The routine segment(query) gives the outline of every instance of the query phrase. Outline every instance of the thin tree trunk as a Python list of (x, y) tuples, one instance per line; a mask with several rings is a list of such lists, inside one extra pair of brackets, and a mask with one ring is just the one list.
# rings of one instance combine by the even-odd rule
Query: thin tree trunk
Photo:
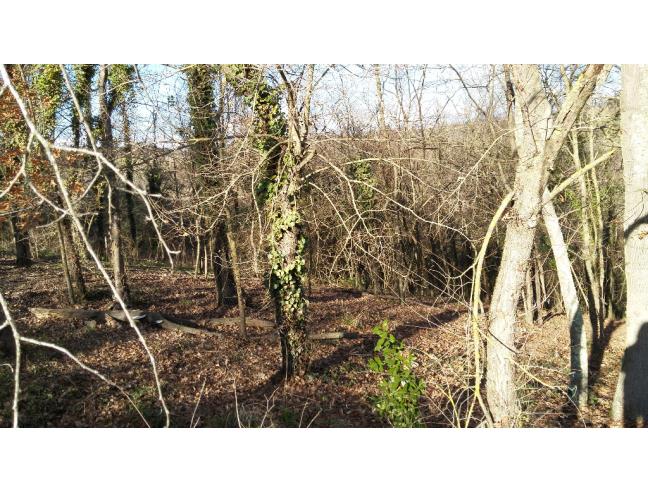
[[(581, 174), (578, 179), (581, 198), (581, 222), (582, 248), (587, 278), (586, 284), (589, 303), (589, 308), (590, 322), (592, 330), (592, 339), (593, 343), (596, 347), (600, 346), (603, 331), (602, 320), (601, 292), (598, 287), (598, 278), (595, 272), (595, 242), (592, 238), (589, 213), (590, 205), (590, 198), (585, 175)], [(577, 172), (581, 169), (580, 150), (577, 133), (574, 129), (572, 132), (572, 152)]]
[(587, 336), (583, 326), (583, 319), (576, 288), (572, 274), (568, 251), (554, 206), (549, 197), (549, 192), (545, 189), (543, 197), (544, 205), (542, 210), (544, 222), (547, 230), (555, 260), (561, 294), (569, 322), (570, 344), (570, 374), (569, 395), (580, 410), (586, 407), (588, 398), (588, 355)]
[(209, 238), (205, 243), (204, 253), (203, 272), (203, 276), (206, 280), (208, 278), (209, 268), (209, 258), (213, 256), (213, 244), (214, 242), (213, 237), (210, 233)]
[(544, 321), (544, 317), (546, 313), (545, 310), (550, 308), (548, 301), (547, 303), (548, 298), (546, 288), (545, 274), (544, 270), (543, 263), (538, 257), (536, 260), (536, 271), (539, 279), (540, 305), (540, 311), (541, 321)]
[[(122, 100), (121, 109), (123, 120), (124, 142), (125, 172), (126, 178), (133, 183), (134, 175), (132, 153), (132, 147), (130, 127), (130, 123), (127, 110), (126, 100)], [(136, 257), (138, 255), (137, 228), (135, 216), (133, 194), (127, 193), (125, 197), (130, 236), (132, 242), (133, 252)]]
[(540, 272), (538, 266), (540, 260), (536, 257), (533, 263), (534, 277), (533, 276), (534, 282), (534, 307), (536, 319), (535, 320), (537, 324), (542, 325), (544, 316), (544, 311), (542, 293), (541, 283), (540, 276)]
[(87, 293), (82, 267), (80, 254), (77, 245), (74, 240), (72, 224), (68, 217), (64, 217), (61, 221), (62, 232), (68, 260), (68, 268), (74, 291), (74, 296), (77, 302), (81, 302), (86, 299)]
[(525, 272), (525, 289), (523, 293), (523, 301), (525, 313), (525, 321), (529, 326), (533, 325), (534, 321), (534, 296), (532, 282), (532, 268), (530, 263)]
[(228, 216), (227, 225), (227, 239), (229, 252), (233, 274), (234, 281), (236, 288), (236, 292), (238, 304), (239, 316), (240, 321), (239, 322), (240, 332), (243, 337), (247, 336), (245, 309), (245, 300), (242, 287), (236, 242), (231, 227), (231, 221)]
[(61, 256), (61, 263), (63, 270), (68, 296), (69, 303), (73, 306), (76, 302), (75, 294), (68, 267), (68, 253), (67, 253), (61, 221), (57, 221), (57, 233), (59, 241), (60, 252)]
[[(211, 253), (213, 272), (215, 284), (217, 301), (217, 307), (220, 307), (231, 301), (234, 296), (236, 291), (230, 266), (230, 259), (227, 246), (226, 228), (223, 221), (218, 226), (212, 238)], [(207, 258), (208, 253), (208, 245), (204, 244), (205, 258)]]
[(200, 264), (202, 256), (201, 243), (201, 239), (200, 235), (197, 235), (196, 238), (196, 249), (194, 267), (194, 277), (197, 277), (200, 269)]

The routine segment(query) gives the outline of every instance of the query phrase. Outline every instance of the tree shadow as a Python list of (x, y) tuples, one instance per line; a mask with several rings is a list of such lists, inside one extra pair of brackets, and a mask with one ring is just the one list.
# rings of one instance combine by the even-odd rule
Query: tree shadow
[(589, 384), (588, 384), (590, 391), (595, 387), (599, 379), (602, 364), (606, 350), (609, 345), (612, 335), (623, 322), (615, 320), (610, 320), (604, 328), (603, 333), (597, 344), (593, 344), (589, 362)]
[(320, 375), (329, 371), (334, 367), (345, 362), (349, 361), (351, 355), (372, 355), (378, 337), (372, 335), (359, 339), (340, 342), (340, 346), (330, 354), (317, 360), (313, 361), (309, 364), (309, 372), (313, 374)]
[[(317, 379), (306, 382), (301, 377), (286, 381), (281, 373), (277, 372), (256, 386), (245, 391), (221, 391), (202, 401), (196, 414), (200, 419), (200, 427), (295, 427), (383, 427), (387, 424), (374, 414), (369, 400), (355, 395), (351, 391), (334, 393), (326, 390), (326, 385), (320, 382), (320, 392), (309, 391), (309, 385), (318, 384)], [(188, 426), (191, 421), (189, 412), (175, 420), (175, 426)]]
[(421, 331), (427, 331), (438, 328), (457, 319), (462, 314), (459, 310), (449, 309), (444, 311), (427, 317), (427, 325), (421, 324), (421, 319), (408, 320), (396, 326), (394, 330), (394, 333), (397, 339), (405, 340), (414, 336)]
[(625, 350), (622, 362), (623, 392), (623, 418), (625, 427), (648, 427), (648, 323), (643, 323), (640, 327), (636, 342)]
[(328, 289), (324, 292), (319, 292), (315, 289), (309, 296), (309, 301), (311, 302), (324, 303), (337, 300), (352, 299), (360, 298), (363, 296), (363, 292), (354, 289), (336, 288), (334, 289)]

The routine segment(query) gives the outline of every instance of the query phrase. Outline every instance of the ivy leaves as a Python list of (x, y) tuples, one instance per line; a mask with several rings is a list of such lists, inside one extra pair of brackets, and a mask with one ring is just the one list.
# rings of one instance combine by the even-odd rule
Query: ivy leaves
[(412, 368), (415, 362), (415, 357), (411, 354), (406, 354), (403, 343), (397, 340), (389, 330), (388, 322), (385, 320), (373, 328), (373, 333), (378, 335), (379, 339), (374, 349), (376, 355), (369, 361), (368, 366), (371, 371), (383, 374), (383, 379), (379, 382), (380, 395), (374, 399), (373, 404), (376, 411), (394, 427), (415, 427), (420, 426), (420, 416), (418, 402), (425, 389), (425, 383), (413, 373)]

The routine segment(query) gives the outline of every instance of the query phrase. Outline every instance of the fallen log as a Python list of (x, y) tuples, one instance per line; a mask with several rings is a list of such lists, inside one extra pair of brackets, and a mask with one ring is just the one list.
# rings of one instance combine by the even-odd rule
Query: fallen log
[[(60, 319), (92, 320), (104, 322), (107, 316), (121, 322), (128, 322), (125, 312), (121, 310), (104, 311), (62, 308), (61, 309), (32, 307), (30, 311), (39, 319), (53, 318)], [(136, 321), (144, 321), (162, 328), (193, 334), (202, 334), (221, 337), (226, 334), (184, 324), (191, 321), (174, 319), (156, 312), (150, 312), (139, 310), (127, 310), (131, 317)], [(322, 333), (308, 333), (307, 338), (313, 341), (332, 341), (342, 339), (353, 339), (362, 338), (367, 335), (350, 332), (326, 332)], [(205, 322), (210, 326), (239, 325), (239, 318), (213, 318)], [(275, 324), (270, 321), (252, 318), (246, 318), (246, 325), (261, 328), (274, 328)], [(255, 339), (270, 337), (279, 338), (278, 332), (273, 332), (249, 337)]]
[[(328, 341), (334, 341), (342, 339), (356, 339), (370, 337), (375, 335), (368, 335), (350, 332), (323, 332), (321, 333), (308, 333), (307, 338), (312, 341), (319, 341), (323, 342)], [(248, 335), (252, 339), (279, 338), (279, 332), (272, 332), (258, 335)]]
[[(240, 322), (240, 318), (236, 317), (234, 318), (211, 318), (206, 321), (207, 326), (239, 326)], [(246, 326), (250, 327), (263, 328), (274, 328), (275, 326), (274, 322), (260, 319), (246, 317), (245, 322)]]
[[(122, 322), (128, 322), (125, 312), (121, 310), (102, 311), (94, 310), (72, 309), (30, 308), (30, 311), (39, 319), (49, 318), (106, 321), (106, 316)], [(214, 336), (222, 336), (219, 333), (182, 324), (176, 320), (173, 321), (159, 313), (155, 312), (148, 312), (140, 310), (128, 310), (128, 312), (135, 321), (145, 321), (163, 328), (193, 334), (204, 334)]]
[(318, 341), (334, 340), (343, 339), (355, 339), (362, 338), (365, 336), (359, 333), (347, 332), (325, 332), (321, 333), (308, 333), (308, 339)]

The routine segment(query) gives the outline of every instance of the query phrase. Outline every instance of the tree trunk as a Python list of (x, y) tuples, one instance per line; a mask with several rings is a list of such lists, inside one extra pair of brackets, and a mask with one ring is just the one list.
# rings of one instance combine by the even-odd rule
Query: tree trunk
[[(130, 123), (127, 110), (126, 100), (122, 100), (121, 109), (123, 121), (124, 141), (125, 173), (126, 177), (129, 181), (133, 182), (134, 177)], [(127, 193), (125, 197), (126, 201), (126, 207), (129, 226), (130, 237), (132, 244), (132, 249), (135, 256), (138, 256), (137, 229), (134, 208), (134, 202), (132, 193)]]
[(84, 278), (80, 254), (74, 240), (72, 224), (68, 217), (61, 220), (64, 243), (68, 257), (68, 267), (75, 294), (76, 302), (81, 302), (85, 300), (87, 295), (87, 291)]
[(540, 263), (540, 259), (536, 257), (533, 263), (534, 273), (534, 284), (535, 302), (534, 307), (536, 315), (536, 324), (542, 325), (544, 318), (544, 305), (543, 288), (544, 280), (540, 278), (542, 275), (542, 271), (539, 267)]
[(247, 336), (245, 308), (245, 300), (242, 287), (236, 242), (231, 227), (231, 221), (229, 216), (226, 224), (227, 230), (226, 234), (227, 238), (229, 254), (231, 261), (234, 281), (236, 288), (236, 294), (238, 303), (239, 315), (239, 322), (240, 332), (242, 336)]
[(76, 303), (76, 298), (68, 266), (68, 257), (61, 221), (57, 221), (57, 230), (59, 241), (60, 250), (61, 258), (61, 263), (64, 275), (64, 277), (68, 294), (68, 299), (70, 304), (73, 305)]
[[(305, 263), (303, 255), (306, 238), (302, 234), (302, 227), (290, 189), (294, 187), (296, 176), (291, 176), (286, 180), (286, 184), (277, 193), (274, 205), (278, 210), (273, 226), (271, 257), (271, 288), (275, 302), (277, 326), (279, 331), (282, 351), (282, 371), (287, 377), (296, 374), (303, 374), (306, 368), (307, 338), (305, 328), (306, 302), (302, 285)], [(288, 171), (294, 174), (294, 169)]]
[(261, 153), (265, 168), (265, 177), (259, 190), (261, 198), (266, 204), (271, 223), (270, 250), (270, 291), (275, 303), (276, 324), (280, 337), (282, 356), (282, 371), (286, 377), (306, 372), (307, 339), (305, 324), (307, 304), (303, 289), (305, 270), (304, 252), (305, 244), (301, 220), (297, 206), (297, 198), (299, 187), (299, 169), (308, 158), (307, 137), (309, 123), (310, 95), (313, 85), (313, 66), (308, 66), (308, 85), (301, 112), (297, 108), (295, 88), (286, 78), (286, 74), (280, 70), (286, 88), (289, 117), (287, 122), (280, 103), (279, 90), (265, 81), (263, 72), (253, 65), (225, 65), (221, 68), (227, 80), (255, 111), (254, 134), (254, 145)]
[(540, 210), (542, 192), (546, 184), (548, 168), (554, 162), (567, 134), (595, 88), (597, 78), (604, 65), (591, 65), (584, 71), (568, 93), (553, 124), (551, 116), (551, 108), (546, 98), (537, 65), (515, 65), (509, 68), (515, 94), (514, 107), (515, 137), (518, 154), (518, 162), (514, 187), (514, 204), (509, 214), (502, 257), (489, 314), (489, 333), (487, 343), (487, 379), (486, 384), (488, 403), (495, 426), (513, 426), (519, 413), (514, 380), (516, 316), (519, 298), (532, 248)]
[[(105, 169), (109, 186), (110, 224), (110, 245), (113, 279), (117, 293), (127, 304), (129, 300), (129, 288), (127, 280), (122, 246), (121, 229), (121, 193), (118, 187), (119, 183), (116, 175), (111, 169)], [(99, 75), (99, 105), (102, 151), (108, 160), (112, 159), (113, 139), (111, 116), (113, 107), (109, 102), (107, 91), (108, 76), (107, 78), (107, 65), (101, 65)]]
[(16, 256), (15, 264), (19, 267), (27, 267), (32, 265), (32, 257), (28, 230), (24, 230), (20, 225), (16, 216), (12, 214), (11, 219), (11, 224), (13, 232)]
[[(223, 306), (232, 302), (236, 294), (236, 290), (230, 264), (231, 259), (228, 252), (226, 224), (220, 221), (212, 241), (213, 245), (211, 256), (216, 291), (217, 307)], [(205, 260), (208, 258), (208, 245), (206, 240), (204, 243)]]
[(543, 148), (550, 125), (551, 109), (545, 97), (537, 67), (530, 65), (512, 67), (511, 74), (515, 91), (515, 135), (519, 159), (514, 188), (514, 203), (507, 226), (503, 253), (489, 313), (489, 334), (487, 342), (487, 395), (489, 407), (496, 425), (512, 426), (519, 412), (514, 380), (514, 356), (516, 352), (514, 344), (517, 307), (533, 245), (535, 230), (537, 226), (541, 192), (545, 179), (545, 163), (543, 157)]
[(532, 326), (534, 322), (534, 295), (532, 283), (532, 267), (530, 263), (526, 270), (525, 275), (525, 289), (522, 294), (523, 298), (524, 312), (525, 316), (525, 320), (528, 326)]
[(626, 347), (612, 410), (613, 423), (623, 422), (625, 426), (648, 426), (648, 198), (645, 191), (648, 187), (648, 65), (623, 65), (622, 70), (621, 115), (622, 149), (624, 168), (625, 196), (624, 228), (625, 244), (625, 271), (627, 290), (626, 313)]
[[(589, 314), (592, 333), (592, 341), (595, 347), (600, 347), (603, 332), (603, 315), (601, 301), (601, 293), (599, 289), (598, 280), (595, 270), (595, 243), (592, 237), (589, 208), (590, 210), (590, 197), (585, 174), (581, 174), (578, 179), (581, 198), (581, 222), (582, 250), (587, 278), (586, 284), (589, 308)], [(576, 131), (572, 131), (572, 152), (577, 172), (581, 169), (580, 150), (578, 139), (578, 135)]]
[(542, 210), (544, 222), (546, 227), (555, 261), (563, 303), (569, 320), (570, 346), (570, 374), (569, 395), (580, 410), (587, 406), (588, 392), (588, 356), (587, 337), (583, 325), (583, 319), (576, 288), (572, 274), (568, 251), (562, 232), (557, 214), (552, 203), (549, 199), (549, 192), (545, 189), (543, 197), (544, 205)]

